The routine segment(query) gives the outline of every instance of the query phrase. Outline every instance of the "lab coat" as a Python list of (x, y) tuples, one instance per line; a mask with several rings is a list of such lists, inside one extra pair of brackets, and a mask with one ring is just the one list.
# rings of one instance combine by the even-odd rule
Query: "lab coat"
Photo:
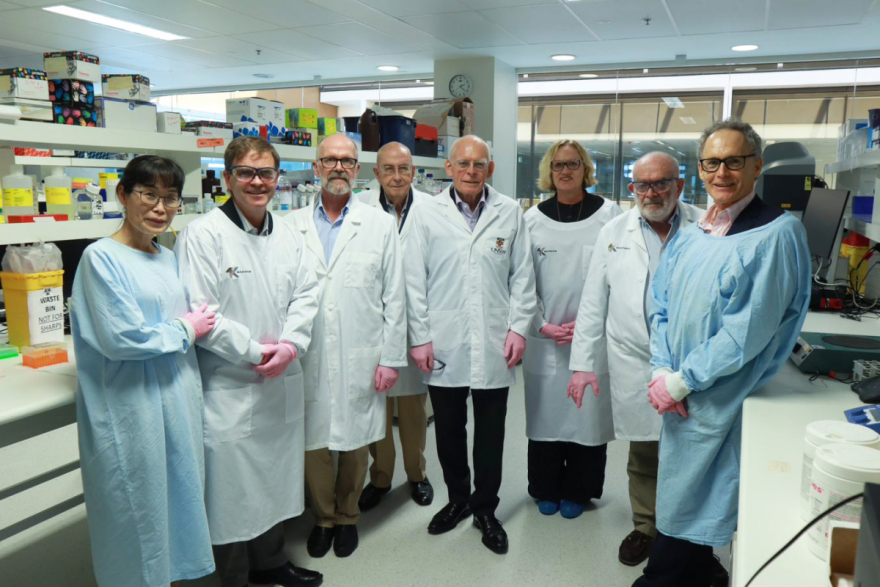
[[(649, 258), (640, 223), (641, 211), (635, 206), (626, 213), (609, 222), (599, 233), (589, 269), (589, 274), (581, 299), (569, 367), (573, 371), (594, 371), (607, 360), (611, 375), (610, 388), (600, 380), (601, 393), (611, 395), (616, 439), (633, 441), (658, 441), (663, 421), (647, 400), (647, 388), (651, 378), (649, 331), (644, 311), (645, 291), (649, 286)], [(677, 210), (680, 217), (679, 231), (696, 222), (704, 210), (679, 201)]]
[[(419, 370), (409, 356), (409, 351), (411, 347), (407, 344), (407, 353), (408, 365), (399, 370), (399, 379), (397, 384), (386, 394), (390, 397), (412, 396), (427, 393), (428, 389), (424, 381), (426, 375)], [(365, 203), (381, 211), (388, 213), (380, 206), (380, 190), (366, 190), (359, 193), (358, 197)], [(430, 200), (432, 196), (423, 192), (413, 189), (413, 201), (408, 212), (410, 215), (412, 210)], [(404, 236), (410, 225), (408, 219), (397, 231), (402, 244)]]
[(306, 260), (302, 239), (283, 222), (273, 222), (273, 231), (267, 236), (250, 235), (234, 224), (220, 208), (190, 223), (181, 233), (175, 248), (181, 279), (191, 308), (197, 308), (207, 301), (210, 310), (217, 312), (215, 328), (196, 343), (205, 399), (206, 502), (213, 545), (251, 540), (279, 522), (302, 514), (304, 501), (303, 375), (299, 359), (292, 362), (283, 376), (267, 379), (253, 370), (262, 361), (261, 344), (288, 341), (295, 346), (300, 357), (310, 346), (312, 323), (318, 308), (319, 286)]
[(507, 367), (504, 352), (507, 333), (511, 330), (525, 337), (537, 308), (534, 268), (532, 263), (530, 239), (519, 203), (489, 187), (486, 204), (472, 233), (452, 198), (448, 188), (412, 212), (406, 223), (411, 223), (404, 240), (408, 319), (410, 343), (416, 347), (432, 341), (435, 360), (446, 364), (441, 370), (436, 367), (427, 380), (427, 384), (443, 387), (469, 387), (473, 389), (491, 389), (507, 387), (515, 383), (515, 369)]
[(285, 220), (305, 241), (308, 254), (322, 288), (313, 334), (313, 345), (303, 359), (306, 388), (306, 450), (325, 448), (336, 451), (350, 451), (384, 439), (386, 427), (386, 397), (375, 390), (375, 372), (378, 365), (400, 369), (407, 366), (405, 295), (396, 222), (389, 214), (366, 205), (356, 197), (352, 197), (328, 264), (314, 221), (315, 207), (320, 198), (315, 198), (310, 206), (293, 212)]
[[(554, 339), (545, 337), (539, 330), (548, 324), (561, 325), (575, 321), (595, 241), (600, 229), (615, 217), (623, 213), (618, 205), (606, 199), (599, 210), (586, 219), (577, 222), (563, 223), (551, 219), (534, 205), (523, 215), (529, 231), (536, 278), (538, 309), (529, 332), (523, 364), (523, 375), (525, 380), (526, 430), (529, 439), (540, 441), (566, 441), (588, 446), (602, 445), (615, 438), (609, 393), (596, 398), (593, 394), (585, 395), (583, 409), (576, 409), (568, 398), (566, 392), (571, 373), (569, 369), (572, 345), (558, 345)], [(608, 386), (608, 370), (606, 364), (596, 370), (601, 385)]]

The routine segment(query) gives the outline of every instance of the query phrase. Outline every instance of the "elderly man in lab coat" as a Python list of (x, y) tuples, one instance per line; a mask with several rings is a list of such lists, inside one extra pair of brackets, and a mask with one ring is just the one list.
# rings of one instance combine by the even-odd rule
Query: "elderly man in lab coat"
[(175, 246), (180, 276), (190, 307), (198, 308), (205, 302), (216, 315), (216, 328), (196, 343), (204, 393), (206, 505), (217, 570), (223, 587), (240, 587), (245, 584), (295, 586), (320, 585), (322, 574), (292, 566), (284, 551), (283, 521), (301, 514), (304, 506), (303, 483), (304, 436), (303, 415), (304, 402), (302, 369), (298, 359), (309, 347), (320, 292), (316, 278), (307, 261), (303, 238), (286, 224), (278, 223), (267, 207), (276, 190), (280, 156), (265, 139), (246, 136), (232, 141), (226, 150), (224, 177), (232, 197), (221, 207), (187, 225)]
[[(630, 441), (628, 466), (629, 491), (635, 529), (624, 539), (619, 549), (619, 562), (632, 566), (642, 563), (647, 557), (657, 532), (655, 524), (655, 508), (660, 429), (663, 420), (645, 399), (645, 394), (650, 378), (649, 316), (651, 299), (651, 282), (666, 245), (680, 229), (696, 221), (703, 210), (678, 200), (684, 184), (678, 160), (665, 152), (653, 152), (642, 156), (633, 166), (633, 180), (628, 186), (635, 198), (635, 205), (629, 212), (610, 221), (599, 232), (577, 315), (570, 366), (573, 372), (569, 389), (580, 409), (586, 385), (591, 385), (595, 394), (611, 392), (615, 438)], [(612, 389), (598, 390), (598, 362), (607, 353)]]
[[(472, 514), (485, 546), (497, 554), (508, 552), (508, 536), (494, 514), (499, 502), (508, 389), (515, 381), (514, 368), (524, 353), (526, 332), (537, 308), (536, 291), (529, 236), (518, 202), (485, 185), (495, 169), (487, 143), (477, 136), (465, 136), (455, 142), (445, 166), (454, 185), (412, 212), (404, 245), (411, 355), (418, 367), (426, 373), (434, 412), (438, 454), (448, 491), (449, 503), (436, 514), (427, 529), (432, 535), (447, 532)], [(472, 395), (475, 422), (474, 455), (475, 480), (472, 493), (467, 450), (467, 396)]]
[[(383, 496), (390, 490), (393, 477), (396, 454), (393, 435), (393, 420), (395, 401), (398, 409), (398, 423), (404, 466), (410, 486), (412, 499), (419, 505), (426, 506), (432, 504), (434, 492), (431, 484), (426, 475), (425, 449), (427, 428), (426, 399), (428, 390), (423, 380), (423, 374), (412, 364), (400, 370), (400, 379), (393, 389), (387, 392), (386, 412), (387, 418), (385, 439), (369, 444), (369, 450), (373, 460), (370, 470), (370, 482), (364, 489), (359, 502), (360, 511), (366, 511), (377, 506)], [(415, 170), (409, 148), (399, 142), (390, 142), (381, 147), (376, 155), (377, 163), (373, 170), (381, 189), (364, 191), (357, 195), (367, 204), (386, 212), (397, 221), (398, 233), (402, 241), (410, 225), (407, 220), (413, 209), (426, 203), (432, 197), (412, 187)]]
[[(337, 557), (350, 556), (358, 546), (357, 522), (360, 514), (358, 503), (366, 478), (369, 444), (383, 439), (386, 432), (386, 398), (382, 395), (396, 385), (399, 369), (407, 366), (405, 292), (396, 222), (389, 214), (362, 203), (351, 191), (360, 168), (356, 143), (341, 133), (326, 137), (318, 148), (314, 170), (321, 180), (322, 191), (309, 206), (292, 213), (288, 221), (305, 241), (308, 256), (323, 287), (310, 350), (304, 357), (306, 400), (306, 481), (316, 522), (306, 545), (311, 556), (323, 557), (332, 546)], [(338, 472), (334, 472), (333, 451), (338, 455)]]

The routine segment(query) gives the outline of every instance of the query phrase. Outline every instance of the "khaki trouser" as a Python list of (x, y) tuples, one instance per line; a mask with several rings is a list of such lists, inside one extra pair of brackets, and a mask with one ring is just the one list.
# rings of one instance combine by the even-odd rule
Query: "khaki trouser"
[(657, 537), (656, 520), (656, 499), (657, 477), (659, 457), (659, 441), (632, 441), (630, 447), (627, 469), (629, 480), (629, 491), (635, 529), (651, 537)]
[(366, 476), (368, 448), (364, 446), (353, 451), (338, 451), (338, 472), (334, 475), (333, 458), (330, 449), (324, 448), (305, 452), (305, 481), (311, 497), (311, 507), (318, 526), (331, 528), (337, 525), (352, 525), (357, 523), (360, 515), (358, 504)]
[(396, 457), (396, 453), (393, 435), (394, 400), (397, 399), (399, 433), (405, 470), (409, 481), (420, 482), (426, 480), (426, 460), (424, 454), (426, 442), (427, 420), (426, 409), (427, 393), (412, 396), (388, 397), (386, 401), (387, 422), (385, 439), (369, 445), (369, 452), (373, 459), (370, 469), (370, 481), (375, 487), (382, 488), (390, 487), (392, 481)]

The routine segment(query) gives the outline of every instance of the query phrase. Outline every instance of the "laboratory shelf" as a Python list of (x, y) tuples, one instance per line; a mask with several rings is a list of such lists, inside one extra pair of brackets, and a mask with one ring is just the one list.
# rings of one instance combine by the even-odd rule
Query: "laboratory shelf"
[(19, 165), (32, 166), (50, 166), (67, 167), (90, 168), (102, 169), (106, 168), (111, 169), (123, 169), (130, 160), (110, 159), (90, 159), (66, 157), (17, 156), (15, 156), (15, 163)]
[(833, 174), (861, 169), (875, 168), (880, 167), (880, 149), (866, 151), (856, 157), (840, 161), (825, 166), (825, 174)]
[(851, 217), (849, 218), (845, 218), (844, 223), (845, 228), (862, 235), (876, 242), (880, 242), (880, 224), (876, 224), (862, 220), (859, 220)]
[[(31, 243), (42, 241), (47, 242), (83, 239), (96, 239), (111, 235), (119, 229), (121, 223), (121, 219), (97, 219), (95, 220), (82, 220), (55, 222), (41, 222), (0, 225), (0, 245)], [(179, 231), (191, 221), (199, 217), (199, 214), (178, 214), (172, 222), (172, 227), (175, 231)]]

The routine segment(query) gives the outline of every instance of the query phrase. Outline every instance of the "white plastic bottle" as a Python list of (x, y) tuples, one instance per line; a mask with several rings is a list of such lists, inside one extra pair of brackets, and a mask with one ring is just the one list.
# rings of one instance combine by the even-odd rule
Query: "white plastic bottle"
[(424, 186), (426, 178), (425, 169), (421, 168), (422, 169), (418, 169), (414, 179), (413, 186), (415, 188), (423, 191)]
[(86, 188), (87, 193), (91, 199), (92, 203), (92, 219), (103, 219), (103, 207), (104, 201), (100, 193), (101, 189), (99, 185), (94, 183), (89, 183)]
[(296, 193), (296, 208), (304, 208), (308, 206), (308, 197), (307, 186), (303, 183), (297, 184)]
[(286, 176), (285, 172), (282, 170), (279, 176), (276, 191), (276, 198), (280, 200), (280, 209), (283, 211), (288, 211), (293, 209), (293, 187), (291, 182)]
[(75, 219), (75, 210), (72, 198), (72, 180), (64, 172), (64, 167), (51, 167), (49, 176), (44, 179), (47, 208), (47, 214), (62, 214), (67, 216), (67, 220), (71, 221)]
[(38, 214), (38, 203), (34, 193), (34, 182), (32, 177), (23, 173), (23, 165), (11, 165), (10, 169), (11, 173), (2, 179), (3, 197), (3, 207), (4, 215), (7, 219), (11, 216), (34, 216)]
[(433, 178), (433, 174), (428, 173), (426, 177), (425, 181), (423, 185), (424, 191), (429, 194), (433, 195), (437, 193), (436, 191), (435, 184)]

